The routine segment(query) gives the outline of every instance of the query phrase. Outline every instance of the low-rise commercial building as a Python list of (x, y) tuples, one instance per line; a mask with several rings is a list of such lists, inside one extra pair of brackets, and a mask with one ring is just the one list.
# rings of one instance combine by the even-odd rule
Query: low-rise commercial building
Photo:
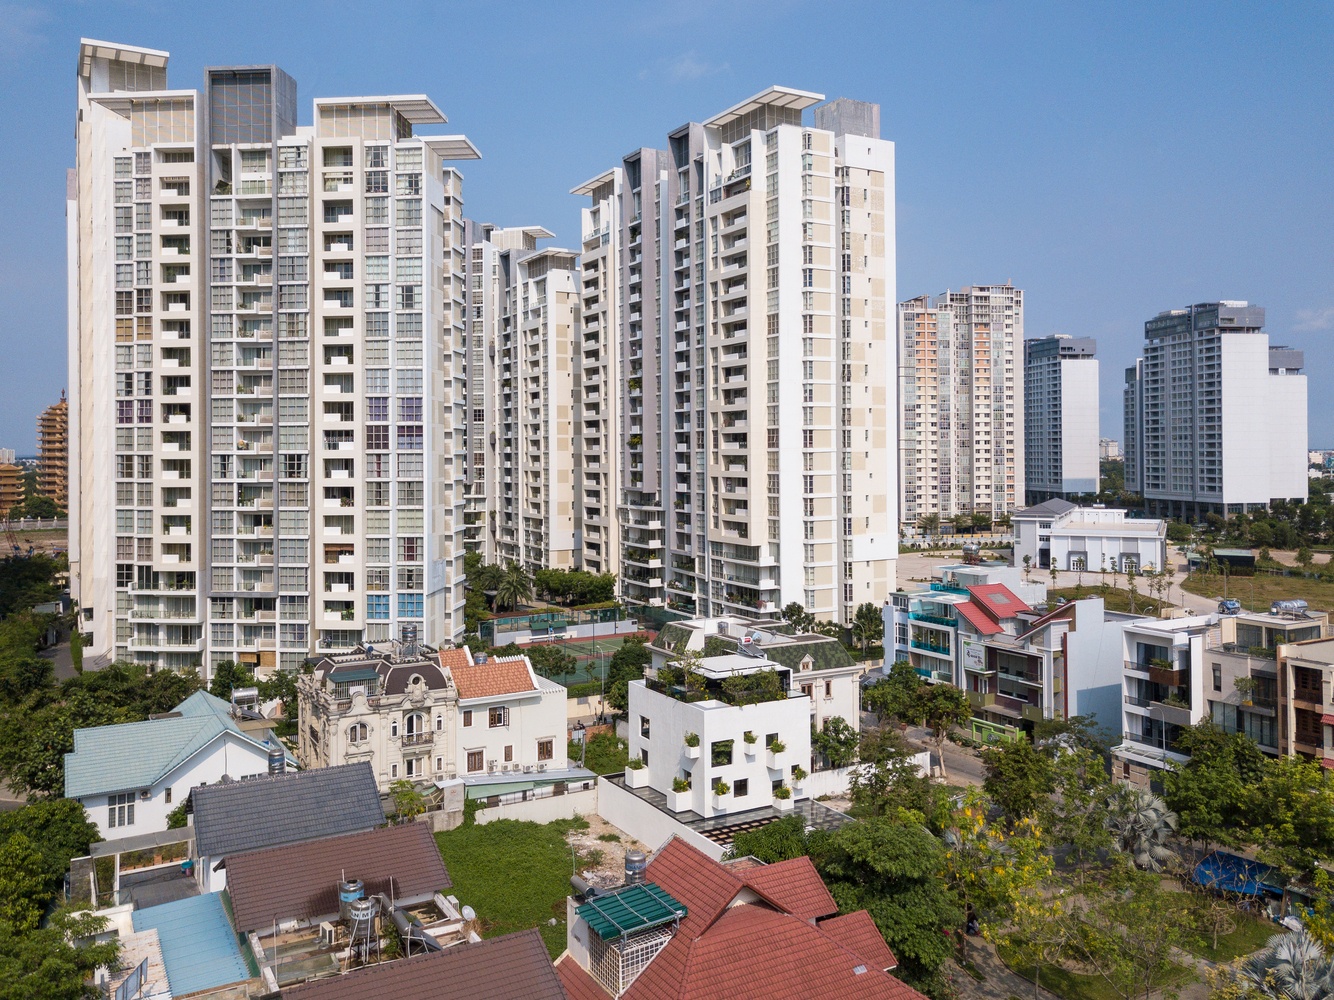
[(1014, 543), (1013, 556), (1015, 565), (1044, 569), (1054, 566), (1059, 570), (1098, 572), (1105, 570), (1142, 572), (1159, 570), (1167, 565), (1166, 521), (1158, 519), (1129, 518), (1126, 510), (1099, 506), (1081, 507), (1063, 499), (1055, 498), (1013, 514)]

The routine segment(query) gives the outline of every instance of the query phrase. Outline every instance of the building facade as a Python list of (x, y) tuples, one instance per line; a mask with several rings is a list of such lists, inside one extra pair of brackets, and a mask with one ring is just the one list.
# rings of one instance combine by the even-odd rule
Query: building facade
[(920, 296), (898, 304), (900, 426), (899, 430), (900, 514), (903, 525), (919, 525), (923, 517), (938, 516), (943, 522), (958, 514), (983, 513), (997, 518), (1021, 505), (1024, 493), (1024, 385), (1017, 369), (1017, 348), (1023, 341), (1023, 292), (1008, 284), (961, 288), (936, 297)]
[(1125, 402), (1126, 486), (1143, 494), (1151, 513), (1199, 520), (1206, 512), (1227, 515), (1266, 509), (1273, 500), (1304, 500), (1308, 497), (1307, 455), (1307, 385), (1302, 351), (1272, 346), (1264, 329), (1264, 308), (1241, 301), (1217, 301), (1161, 313), (1145, 323), (1144, 357), (1126, 371)]
[(368, 762), (382, 791), (400, 779), (417, 782), (558, 772), (567, 768), (565, 688), (536, 675), (526, 657), (475, 657), (465, 648), (436, 650), (409, 642), (376, 649), (365, 647), (323, 658), (311, 673), (298, 678), (299, 729), (298, 756), (304, 767), (316, 768)]
[(68, 469), (69, 437), (68, 432), (68, 402), (63, 391), (60, 401), (46, 408), (38, 418), (37, 427), (38, 453), (38, 494), (50, 498), (62, 509), (67, 509), (69, 484)]
[(1024, 341), (1024, 436), (1026, 504), (1037, 504), (1048, 499), (1100, 492), (1099, 369), (1095, 339), (1056, 335)]
[(4, 463), (0, 465), (0, 518), (7, 517), (11, 510), (24, 502), (25, 497), (24, 476), (24, 470), (20, 465)]
[(579, 568), (582, 560), (581, 437), (573, 432), (579, 406), (580, 354), (579, 346), (580, 288), (576, 254), (562, 249), (537, 249), (537, 241), (552, 234), (538, 227), (502, 229), (469, 221), (465, 228), (467, 397), (465, 496), (465, 546), (490, 563), (516, 562), (528, 571)]
[(1156, 572), (1168, 567), (1166, 522), (1160, 519), (1128, 518), (1126, 510), (1099, 506), (1081, 507), (1061, 499), (1051, 499), (1011, 515), (1014, 535), (1013, 556), (1014, 565), (1046, 570), (1052, 566), (1067, 571), (1102, 572), (1109, 569), (1119, 572)]
[(666, 150), (636, 149), (617, 166), (573, 190), (591, 199), (583, 217), (581, 434), (583, 438), (584, 568), (618, 573), (623, 598), (705, 614), (770, 614), (794, 600), (822, 617), (850, 620), (856, 604), (892, 589), (897, 546), (893, 473), (895, 360), (886, 304), (894, 301), (894, 146), (871, 133), (874, 115), (857, 115), (852, 101), (804, 126), (803, 115), (821, 96), (775, 86), (702, 123), (687, 124), (669, 134)]
[(450, 639), (462, 631), (462, 548), (454, 543), (462, 520), (462, 260), (461, 175), (448, 163), (478, 155), (464, 136), (415, 136), (413, 128), (447, 121), (431, 100), (422, 95), (315, 100), (313, 126), (296, 126), (296, 83), (276, 66), (209, 68), (203, 90), (166, 90), (167, 53), (85, 40), (79, 54), (78, 162), (69, 183), (71, 486), (71, 574), (92, 656), (170, 668), (203, 667), (228, 659), (295, 670), (309, 655), (384, 640), (413, 624), (430, 640)]

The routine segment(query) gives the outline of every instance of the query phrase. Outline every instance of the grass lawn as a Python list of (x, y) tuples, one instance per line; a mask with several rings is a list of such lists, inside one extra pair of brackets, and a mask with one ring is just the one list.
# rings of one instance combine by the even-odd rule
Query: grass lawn
[[(1130, 595), (1128, 590), (1113, 587), (1109, 584), (1105, 594), (1100, 589), (1097, 573), (1086, 574), (1086, 583), (1082, 586), (1048, 589), (1049, 602), (1053, 603), (1058, 596), (1070, 601), (1089, 598), (1104, 597), (1106, 611), (1128, 612), (1130, 609)], [(1148, 594), (1146, 581), (1139, 580), (1137, 584), (1138, 593), (1135, 602), (1135, 612), (1148, 614), (1155, 613), (1160, 604), (1171, 604), (1167, 602), (1159, 602)], [(1033, 575), (1036, 580), (1042, 575), (1035, 571)]]
[[(1074, 973), (1056, 966), (1043, 966), (1038, 981), (1040, 987), (1067, 1000), (1121, 1000), (1120, 996), (1100, 977)], [(1168, 985), (1181, 985), (1191, 981), (1193, 976), (1190, 970), (1178, 965), (1156, 985), (1160, 987)], [(1031, 982), (1033, 978), (1033, 968), (1020, 968), (1002, 947), (999, 952), (1001, 958), (1012, 971)]]
[(1179, 906), (1195, 910), (1195, 920), (1201, 940), (1198, 944), (1188, 946), (1187, 950), (1201, 958), (1218, 963), (1225, 963), (1263, 948), (1274, 934), (1283, 932), (1283, 928), (1266, 919), (1257, 919), (1241, 912), (1232, 912), (1231, 917), (1235, 927), (1232, 932), (1218, 936), (1218, 947), (1214, 949), (1208, 900), (1196, 892), (1181, 892)]
[[(452, 894), (475, 911), (482, 926), (482, 935), (487, 938), (538, 926), (553, 958), (559, 955), (566, 945), (565, 900), (570, 891), (571, 850), (564, 837), (569, 830), (588, 826), (585, 820), (558, 820), (544, 825), (512, 820), (499, 820), (483, 825), (467, 825), (435, 835), (441, 854), (453, 882)], [(546, 923), (554, 916), (558, 922), (553, 928)]]
[[(1246, 609), (1267, 611), (1273, 601), (1283, 599), (1305, 599), (1313, 609), (1334, 609), (1334, 582), (1300, 577), (1287, 577), (1264, 574), (1249, 577), (1229, 576), (1227, 583), (1227, 595), (1239, 600)], [(1221, 574), (1200, 575), (1194, 574), (1184, 582), (1184, 589), (1194, 594), (1219, 599), (1223, 594), (1223, 578)]]
[[(588, 740), (586, 753), (584, 757), (584, 767), (600, 775), (617, 773), (625, 770), (628, 760), (628, 744), (610, 732), (602, 732)], [(579, 743), (569, 742), (567, 750), (568, 756), (573, 765), (579, 759), (581, 750)]]

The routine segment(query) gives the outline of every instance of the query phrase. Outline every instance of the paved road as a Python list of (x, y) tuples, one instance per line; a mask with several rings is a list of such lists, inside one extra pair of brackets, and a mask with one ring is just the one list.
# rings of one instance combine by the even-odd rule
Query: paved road
[[(960, 786), (980, 786), (985, 778), (985, 770), (981, 760), (974, 752), (961, 747), (947, 740), (942, 747), (947, 783)], [(920, 749), (930, 751), (935, 762), (936, 747), (930, 731), (922, 727), (909, 726), (903, 733), (908, 742)], [(861, 716), (861, 726), (864, 731), (879, 724), (875, 713), (863, 712)]]

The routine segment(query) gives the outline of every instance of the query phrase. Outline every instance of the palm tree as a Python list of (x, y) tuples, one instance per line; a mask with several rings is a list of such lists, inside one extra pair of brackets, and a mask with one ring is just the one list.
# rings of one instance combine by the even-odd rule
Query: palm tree
[(1113, 835), (1114, 846), (1131, 857), (1137, 868), (1160, 873), (1177, 856), (1167, 843), (1175, 833), (1178, 823), (1178, 815), (1168, 809), (1164, 800), (1146, 789), (1121, 786), (1109, 802), (1108, 828)]
[(1241, 966), (1240, 978), (1252, 985), (1259, 993), (1277, 1000), (1325, 1000), (1334, 994), (1334, 966), (1321, 945), (1304, 928), (1296, 932), (1276, 935), (1269, 939), (1266, 948), (1247, 959)]
[(517, 608), (518, 604), (532, 598), (532, 580), (518, 563), (511, 561), (504, 571), (495, 589), (495, 598), (497, 607)]
[(495, 594), (504, 576), (504, 571), (498, 564), (483, 564), (469, 583), (475, 588), (486, 594)]

